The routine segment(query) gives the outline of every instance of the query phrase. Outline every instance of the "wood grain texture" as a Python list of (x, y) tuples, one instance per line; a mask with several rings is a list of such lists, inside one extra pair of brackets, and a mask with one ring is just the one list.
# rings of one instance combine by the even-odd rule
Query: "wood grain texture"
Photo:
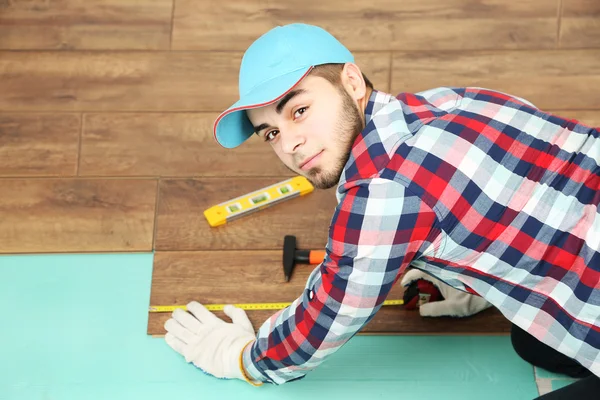
[(217, 111), (233, 102), (237, 89), (237, 66), (240, 56), (232, 53), (142, 52), (0, 52), (0, 109), (27, 111), (41, 110), (92, 111)]
[(81, 117), (77, 114), (8, 114), (0, 113), (0, 176), (74, 176), (77, 172), (77, 158)]
[[(184, 305), (193, 300), (206, 304), (251, 303), (258, 302), (292, 302), (302, 295), (307, 283), (308, 278), (315, 266), (307, 265), (297, 265), (290, 282), (285, 282), (281, 263), (282, 253), (278, 251), (200, 251), (198, 252), (156, 252), (154, 262), (150, 305)], [(490, 309), (471, 317), (462, 319), (440, 318), (421, 318), (417, 311), (408, 311), (400, 306), (384, 306), (363, 329), (362, 333), (425, 333), (429, 334), (442, 333), (504, 333), (509, 331), (510, 326), (506, 319), (495, 309)], [(165, 335), (164, 322), (170, 317), (170, 313), (149, 313), (148, 335)], [(259, 310), (246, 311), (256, 331), (270, 317), (278, 311), (274, 310)], [(397, 283), (392, 289), (387, 299), (402, 299), (403, 288)], [(216, 310), (214, 314), (227, 320), (225, 314)]]
[(309, 0), (303, 2), (299, 7), (297, 3), (281, 2), (265, 2), (261, 0), (237, 0), (222, 2), (215, 2), (207, 0), (177, 0), (173, 29), (173, 49), (219, 50), (245, 50), (253, 41), (273, 27), (295, 22), (301, 22), (321, 26), (335, 36), (352, 51), (444, 49), (555, 48), (556, 38), (558, 0), (528, 0), (520, 2), (508, 2), (501, 0), (450, 0), (442, 3), (438, 0), (374, 0), (370, 2), (352, 2)]
[(146, 0), (142, 1), (126, 0), (4, 0), (0, 6), (0, 49), (20, 50), (25, 49), (150, 49), (154, 50), (169, 49), (170, 45), (171, 17), (173, 0)]
[(78, 252), (101, 251), (150, 251), (152, 247), (153, 226), (157, 183), (153, 180), (106, 180), (56, 179), (47, 178), (43, 179), (0, 179), (0, 253)]
[(222, 202), (289, 178), (285, 176), (265, 178), (216, 178), (161, 180), (160, 185), (155, 250), (251, 250), (282, 249), (284, 235), (296, 235), (301, 248), (324, 249), (327, 243), (328, 229), (337, 202), (334, 189), (324, 190), (316, 190), (304, 196), (288, 200), (218, 227), (210, 227), (203, 214), (204, 210)]
[(600, 3), (596, 0), (562, 0), (562, 16), (567, 17), (592, 17), (600, 15)]
[(441, 86), (476, 86), (500, 91), (525, 98), (541, 109), (600, 109), (600, 91), (592, 88), (600, 87), (600, 52), (594, 49), (588, 50), (493, 51), (471, 52), (398, 52), (393, 54), (392, 73), (392, 93), (407, 92), (417, 92)]
[(559, 41), (560, 48), (596, 48), (600, 49), (600, 1), (594, 0), (562, 0), (563, 2)]
[[(0, 110), (9, 111), (89, 111), (93, 112), (108, 111), (154, 111), (221, 112), (238, 100), (238, 74), (242, 53), (195, 52), (0, 52)], [(357, 58), (373, 83), (379, 87), (389, 88), (390, 53), (361, 53)]]
[(123, 113), (85, 114), (84, 119), (84, 129), (82, 141), (80, 175), (118, 176), (254, 176), (293, 175), (277, 157), (270, 146), (254, 135), (242, 146), (232, 149), (224, 149), (213, 139), (213, 123), (218, 114), (214, 113), (145, 113), (137, 114)]

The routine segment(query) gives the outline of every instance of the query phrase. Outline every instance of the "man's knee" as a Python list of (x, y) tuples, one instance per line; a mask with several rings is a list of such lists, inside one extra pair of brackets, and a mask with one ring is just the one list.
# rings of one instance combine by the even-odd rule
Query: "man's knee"
[(551, 372), (565, 374), (572, 377), (582, 378), (591, 375), (591, 372), (585, 368), (575, 360), (568, 357), (549, 346), (543, 343), (528, 333), (524, 330), (513, 324), (511, 330), (511, 343), (516, 353), (525, 361), (533, 365), (547, 370)]
[(535, 348), (536, 348), (535, 343), (533, 343), (534, 338), (528, 333), (517, 326), (513, 324), (511, 330), (511, 341), (513, 348), (520, 358), (529, 363), (538, 366), (537, 364)]

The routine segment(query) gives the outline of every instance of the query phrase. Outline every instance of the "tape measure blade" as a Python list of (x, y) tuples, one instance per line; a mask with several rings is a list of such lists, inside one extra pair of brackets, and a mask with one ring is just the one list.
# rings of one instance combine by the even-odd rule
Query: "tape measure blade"
[(165, 306), (149, 306), (149, 312), (171, 312), (178, 308), (180, 308), (187, 311), (187, 307), (184, 305), (167, 305)]
[[(245, 310), (274, 310), (283, 309), (291, 305), (291, 302), (279, 302), (275, 303), (238, 303), (232, 305)], [(165, 312), (173, 312), (175, 309), (180, 308), (187, 311), (186, 305), (166, 305), (164, 306), (150, 306), (148, 310), (150, 312), (156, 313)], [(225, 304), (204, 304), (204, 307), (211, 311), (223, 311)], [(384, 301), (383, 306), (402, 305), (405, 303), (401, 298), (396, 300), (388, 300)]]
[(404, 301), (400, 299), (396, 300), (386, 300), (383, 305), (403, 305), (404, 303)]

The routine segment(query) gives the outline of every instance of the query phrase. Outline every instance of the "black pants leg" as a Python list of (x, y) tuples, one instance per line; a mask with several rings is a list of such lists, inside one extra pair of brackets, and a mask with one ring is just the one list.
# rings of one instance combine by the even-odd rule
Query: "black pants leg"
[(536, 400), (577, 400), (600, 399), (600, 378), (593, 375), (586, 378), (581, 379), (567, 386), (536, 398)]
[(576, 361), (564, 355), (536, 339), (528, 333), (515, 325), (512, 325), (511, 334), (511, 339), (513, 347), (519, 356), (524, 360), (535, 366), (540, 367), (552, 372), (564, 374), (576, 378), (584, 378), (574, 383), (556, 391), (549, 393), (538, 398), (540, 400), (559, 400), (566, 399), (570, 400), (575, 399), (579, 400), (596, 399), (600, 399), (600, 379)]

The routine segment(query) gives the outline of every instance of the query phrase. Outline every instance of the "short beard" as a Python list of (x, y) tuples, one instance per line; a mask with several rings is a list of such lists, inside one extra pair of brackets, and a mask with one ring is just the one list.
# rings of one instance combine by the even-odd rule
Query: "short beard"
[(361, 133), (364, 128), (364, 122), (360, 111), (350, 95), (341, 87), (338, 89), (342, 98), (342, 110), (337, 125), (335, 136), (337, 142), (342, 152), (339, 158), (333, 161), (333, 164), (328, 171), (324, 171), (321, 167), (315, 167), (308, 171), (307, 178), (313, 185), (316, 189), (328, 189), (333, 187), (338, 184), (344, 168), (350, 156), (352, 147), (357, 136)]

